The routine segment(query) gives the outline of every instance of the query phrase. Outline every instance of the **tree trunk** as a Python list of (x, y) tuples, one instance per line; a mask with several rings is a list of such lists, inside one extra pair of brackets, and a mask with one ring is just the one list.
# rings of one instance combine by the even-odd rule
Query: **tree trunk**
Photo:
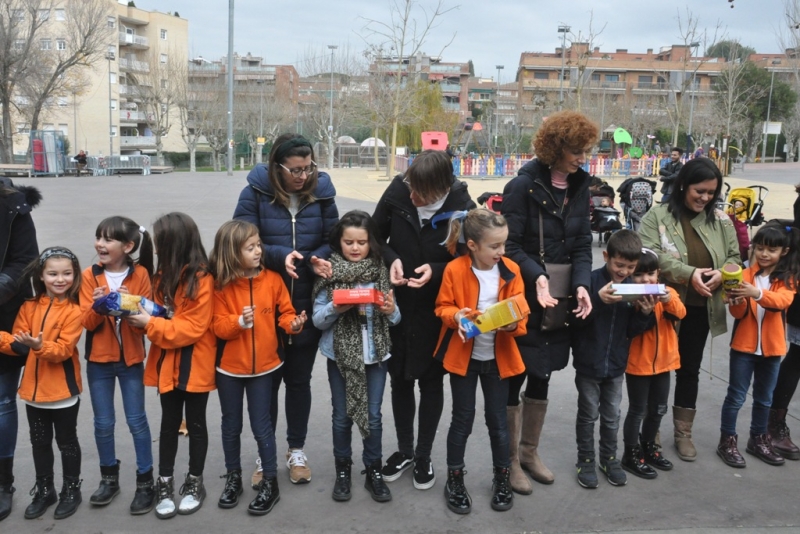
[(190, 168), (190, 172), (196, 172), (196, 150), (195, 146), (191, 146), (190, 148), (189, 146)]
[(379, 160), (379, 148), (377, 143), (379, 131), (376, 125), (374, 132), (374, 140), (375, 140), (373, 148), (374, 162), (376, 171), (380, 171)]

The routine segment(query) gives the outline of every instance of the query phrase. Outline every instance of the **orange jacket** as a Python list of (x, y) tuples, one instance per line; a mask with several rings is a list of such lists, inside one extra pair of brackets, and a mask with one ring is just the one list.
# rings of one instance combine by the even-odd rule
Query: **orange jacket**
[(684, 318), (686, 314), (686, 309), (677, 292), (672, 287), (666, 287), (671, 296), (668, 303), (657, 302), (653, 312), (656, 319), (656, 326), (635, 337), (631, 342), (627, 367), (625, 372), (632, 375), (649, 376), (671, 371), (680, 368), (680, 356), (678, 348), (678, 339), (674, 323)]
[[(145, 329), (146, 334), (151, 343), (145, 369), (144, 382), (146, 386), (155, 386), (162, 395), (175, 389), (190, 392), (207, 392), (215, 389), (215, 362), (216, 338), (210, 327), (213, 316), (214, 279), (210, 274), (199, 274), (198, 278), (196, 298), (190, 300), (184, 296), (185, 288), (182, 284), (176, 289), (171, 318), (152, 317)], [(153, 298), (158, 304), (165, 305), (161, 299)]]
[[(94, 301), (92, 296), (95, 288), (108, 285), (103, 266), (96, 263), (83, 271), (80, 295), (80, 303), (82, 314), (82, 325), (86, 329), (85, 348), (85, 356), (87, 360), (99, 363), (118, 362), (123, 356), (127, 367), (142, 362), (145, 357), (144, 330), (132, 327), (125, 319), (119, 320), (119, 339), (116, 332), (117, 318), (98, 314), (92, 308)], [(122, 284), (126, 286), (130, 294), (148, 297), (151, 295), (151, 281), (145, 268), (137, 265), (127, 275)]]
[[(731, 337), (731, 348), (740, 352), (751, 354), (756, 352), (759, 338), (758, 329), (757, 304), (764, 308), (765, 312), (761, 327), (761, 334), (760, 338), (762, 355), (766, 357), (777, 356), (784, 356), (787, 351), (785, 336), (785, 315), (794, 298), (795, 291), (787, 287), (782, 281), (771, 282), (769, 290), (763, 290), (761, 299), (757, 302), (751, 298), (745, 298), (743, 303), (728, 306), (735, 320)], [(757, 270), (752, 267), (747, 267), (742, 274), (742, 280), (754, 285)]]
[[(289, 334), (297, 334), (291, 330), (291, 323), (297, 316), (291, 302), (290, 295), (280, 275), (273, 271), (264, 269), (254, 278), (240, 278), (216, 292), (212, 328), (217, 338), (216, 366), (228, 373), (239, 375), (255, 375), (270, 371), (282, 364), (278, 352), (278, 338), (275, 324)], [(242, 328), (239, 323), (239, 319), (245, 306), (255, 306), (254, 323), (252, 328)]]
[(28, 401), (45, 403), (63, 400), (81, 394), (82, 388), (79, 354), (77, 347), (82, 331), (80, 309), (78, 304), (67, 300), (53, 300), (46, 296), (42, 296), (37, 299), (26, 301), (21, 308), (14, 323), (13, 332), (29, 332), (32, 337), (36, 337), (41, 333), (43, 337), (43, 344), (40, 350), (34, 350), (16, 342), (10, 333), (0, 331), (0, 353), (17, 356), (28, 356), (19, 389), (20, 398)]
[[(450, 372), (462, 376), (466, 375), (473, 348), (474, 338), (463, 343), (457, 333), (458, 326), (454, 318), (459, 310), (466, 307), (477, 309), (480, 288), (478, 280), (472, 271), (472, 259), (466, 254), (448, 263), (444, 271), (443, 280), (436, 302), (435, 314), (442, 319), (443, 325), (434, 357), (443, 363), (445, 369)], [(521, 320), (513, 332), (497, 331), (495, 339), (495, 355), (501, 379), (522, 374), (525, 368), (514, 337), (525, 335), (527, 331), (526, 320)], [(524, 287), (518, 264), (507, 258), (503, 258), (499, 264), (500, 276), (500, 285), (498, 293), (498, 301), (519, 295), (524, 299)]]

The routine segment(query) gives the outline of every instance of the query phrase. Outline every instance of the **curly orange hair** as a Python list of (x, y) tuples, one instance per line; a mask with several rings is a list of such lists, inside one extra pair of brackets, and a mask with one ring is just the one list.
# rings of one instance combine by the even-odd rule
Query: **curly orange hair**
[(573, 111), (562, 111), (550, 115), (540, 128), (535, 137), (533, 143), (537, 158), (545, 164), (552, 165), (559, 161), (563, 156), (564, 149), (582, 149), (597, 142), (600, 134), (598, 125), (581, 113)]

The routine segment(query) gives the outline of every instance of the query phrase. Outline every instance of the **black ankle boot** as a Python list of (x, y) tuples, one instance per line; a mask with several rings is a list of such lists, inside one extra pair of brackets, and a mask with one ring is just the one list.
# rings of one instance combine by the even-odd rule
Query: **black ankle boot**
[(640, 445), (625, 446), (625, 451), (621, 463), (623, 469), (639, 477), (646, 479), (653, 479), (657, 477), (657, 473), (646, 461)]
[(37, 476), (35, 485), (30, 492), (33, 499), (30, 505), (26, 508), (24, 516), (27, 519), (35, 519), (42, 516), (50, 506), (56, 503), (58, 499), (53, 481), (53, 475), (48, 475), (44, 476)]
[(333, 500), (338, 501), (349, 501), (351, 498), (351, 470), (352, 462), (350, 458), (336, 458), (335, 460), (336, 478), (333, 489), (332, 496)]
[(365, 487), (370, 493), (371, 498), (378, 502), (386, 502), (391, 501), (392, 498), (391, 493), (383, 478), (382, 471), (382, 465), (381, 461), (377, 461), (367, 467), (361, 474), (366, 474)]
[(238, 505), (239, 499), (243, 492), (242, 477), (242, 473), (241, 468), (237, 470), (229, 471), (226, 475), (220, 478), (226, 478), (226, 482), (218, 503), (219, 508), (227, 509), (232, 508)]
[(80, 490), (82, 480), (78, 477), (70, 477), (64, 476), (62, 491), (59, 496), (59, 501), (54, 514), (54, 519), (63, 519), (69, 517), (75, 513), (79, 505), (82, 501), (82, 496)]
[(492, 509), (496, 511), (506, 511), (512, 508), (513, 504), (513, 492), (509, 482), (510, 468), (503, 468), (494, 466), (494, 476), (492, 486), (493, 496), (491, 502)]
[(149, 513), (154, 507), (156, 503), (156, 493), (152, 467), (150, 470), (142, 474), (137, 473), (136, 478), (136, 489), (133, 500), (130, 506), (130, 513), (133, 515), (141, 515)]
[(671, 470), (673, 466), (672, 462), (663, 457), (660, 446), (653, 441), (647, 442), (641, 441), (641, 446), (646, 463), (658, 469), (666, 471)]
[(260, 483), (257, 496), (250, 504), (248, 508), (248, 512), (253, 515), (265, 515), (269, 513), (280, 499), (280, 494), (278, 486), (277, 477), (264, 477)]
[(459, 514), (468, 514), (471, 510), (471, 498), (464, 484), (464, 476), (467, 472), (462, 469), (448, 469), (448, 479), (444, 489), (446, 499), (448, 508), (453, 512)]
[(0, 459), (0, 521), (9, 516), (12, 508), (12, 497), (15, 490), (13, 484), (14, 480), (13, 473), (13, 457)]
[(119, 477), (120, 461), (118, 460), (114, 466), (100, 466), (101, 474), (101, 480), (98, 489), (90, 496), (90, 504), (97, 506), (104, 506), (110, 504), (116, 495), (120, 494)]

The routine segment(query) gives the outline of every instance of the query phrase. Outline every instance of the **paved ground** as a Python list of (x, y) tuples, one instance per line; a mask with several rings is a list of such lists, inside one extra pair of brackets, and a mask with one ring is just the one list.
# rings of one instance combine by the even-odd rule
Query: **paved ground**
[[(535, 485), (533, 496), (518, 496), (511, 512), (495, 513), (489, 507), (491, 470), (488, 437), (479, 414), (467, 452), (467, 485), (474, 499), (473, 514), (459, 517), (449, 512), (443, 502), (444, 448), (449, 416), (449, 391), (446, 387), (446, 407), (433, 455), (438, 479), (433, 489), (420, 493), (411, 485), (410, 472), (390, 485), (394, 499), (386, 505), (373, 502), (362, 488), (363, 478), (355, 472), (353, 499), (344, 505), (330, 500), (334, 464), (331, 449), (329, 392), (322, 357), (318, 359), (313, 381), (314, 399), (307, 450), (313, 472), (311, 485), (291, 486), (283, 467), (279, 467), (282, 499), (271, 514), (262, 518), (248, 516), (245, 505), (255, 495), (248, 489), (238, 509), (222, 511), (216, 505), (224, 473), (219, 430), (219, 410), (214, 393), (209, 403), (210, 447), (206, 468), (207, 503), (197, 514), (163, 522), (151, 515), (135, 518), (127, 514), (134, 484), (133, 450), (118, 399), (118, 455), (122, 460), (122, 494), (106, 509), (94, 509), (85, 502), (74, 517), (59, 522), (52, 520), (52, 510), (41, 520), (27, 521), (21, 518), (34, 477), (25, 417), (21, 417), (17, 454), (17, 489), (12, 516), (0, 524), (0, 532), (260, 532), (487, 532), (573, 532), (622, 531), (673, 532), (691, 529), (698, 532), (797, 532), (800, 521), (796, 495), (800, 461), (773, 468), (747, 455), (748, 469), (735, 470), (726, 466), (713, 454), (718, 435), (720, 408), (726, 392), (728, 337), (724, 335), (708, 346), (702, 374), (695, 432), (700, 459), (693, 463), (682, 463), (668, 444), (664, 454), (676, 462), (675, 469), (650, 482), (631, 477), (627, 487), (615, 488), (602, 481), (599, 490), (580, 489), (575, 479), (574, 421), (576, 410), (576, 396), (571, 367), (553, 376), (550, 407), (541, 445), (542, 455), (557, 477), (553, 486)], [(195, 217), (208, 247), (219, 224), (231, 216), (238, 194), (245, 183), (244, 171), (233, 175), (176, 173), (167, 175), (16, 180), (38, 186), (45, 196), (42, 205), (34, 212), (41, 247), (60, 244), (75, 250), (85, 267), (94, 260), (93, 239), (96, 224), (106, 216), (123, 213), (148, 227), (159, 214), (177, 209)], [(753, 165), (729, 180), (734, 186), (765, 182), (771, 190), (764, 209), (768, 217), (790, 217), (799, 164)], [(339, 195), (337, 202), (341, 212), (355, 208), (371, 210), (387, 183), (377, 179), (378, 173), (358, 170), (338, 170), (332, 173)], [(84, 500), (96, 489), (99, 477), (87, 391), (78, 421), (83, 455)], [(393, 453), (395, 440), (388, 391), (384, 403), (384, 455)], [(469, 180), (473, 197), (486, 190), (502, 190), (505, 180)], [(159, 409), (156, 393), (149, 389), (147, 399), (154, 437), (158, 437)], [(248, 429), (243, 434), (244, 465), (253, 466), (256, 450)], [(176, 472), (186, 468), (188, 440), (182, 440)], [(746, 436), (750, 418), (748, 404), (740, 415), (739, 432)], [(279, 422), (279, 452), (285, 448), (283, 420)], [(594, 247), (596, 266), (601, 262), (601, 247)], [(671, 435), (671, 422), (664, 422), (662, 435)], [(792, 417), (791, 424), (800, 436), (800, 421)], [(795, 400), (791, 413), (800, 415), (800, 404)]]

